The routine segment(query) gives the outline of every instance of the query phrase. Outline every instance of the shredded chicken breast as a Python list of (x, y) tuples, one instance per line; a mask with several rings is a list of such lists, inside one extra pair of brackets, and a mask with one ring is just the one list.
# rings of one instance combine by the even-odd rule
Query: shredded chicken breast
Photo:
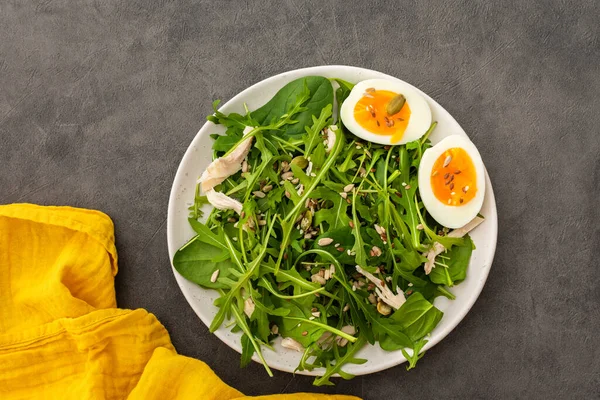
[(205, 192), (208, 202), (216, 208), (220, 210), (233, 210), (239, 215), (241, 214), (243, 205), (242, 203), (220, 192), (216, 192), (213, 188)]
[[(207, 192), (241, 169), (243, 161), (252, 147), (253, 138), (251, 137), (244, 140), (229, 154), (223, 157), (218, 158), (211, 163), (202, 174), (198, 181), (201, 185), (202, 191)], [(246, 135), (255, 128), (247, 126), (244, 130), (244, 135)]]
[(356, 270), (370, 281), (375, 284), (376, 288), (376, 293), (381, 300), (396, 310), (399, 309), (406, 300), (404, 293), (399, 287), (397, 290), (398, 294), (394, 294), (393, 291), (388, 288), (381, 279), (378, 278), (363, 269), (358, 265), (356, 265)]

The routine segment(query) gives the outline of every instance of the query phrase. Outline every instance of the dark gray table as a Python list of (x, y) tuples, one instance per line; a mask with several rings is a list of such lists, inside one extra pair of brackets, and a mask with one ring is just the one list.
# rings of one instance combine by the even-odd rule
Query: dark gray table
[[(588, 399), (600, 396), (600, 266), (597, 260), (600, 247), (600, 131), (600, 82), (599, 3), (595, 0), (532, 2), (509, 1), (477, 2), (463, 0), (442, 6), (441, 2), (299, 1), (247, 2), (4, 0), (0, 5), (0, 203), (23, 202), (71, 205), (105, 210), (115, 222), (121, 269), (116, 279), (118, 302), (124, 308), (146, 307), (165, 324), (179, 353), (204, 360), (227, 382), (250, 394), (321, 390), (362, 396), (367, 399), (444, 398), (569, 398)], [(182, 297), (170, 268), (166, 242), (166, 214), (169, 191), (178, 163), (216, 97), (226, 100), (253, 83), (285, 70), (324, 64), (349, 64), (382, 71), (409, 81), (431, 95), (457, 119), (478, 146), (495, 187), (500, 223), (496, 258), (483, 293), (464, 321), (423, 359), (417, 369), (409, 372), (402, 366), (327, 388), (314, 389), (309, 378), (278, 372), (270, 380), (258, 363), (239, 370), (239, 355), (210, 334)]]

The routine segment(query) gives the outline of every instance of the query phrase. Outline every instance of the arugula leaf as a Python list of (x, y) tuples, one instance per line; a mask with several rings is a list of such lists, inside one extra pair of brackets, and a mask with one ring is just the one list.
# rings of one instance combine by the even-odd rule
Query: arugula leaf
[(343, 162), (337, 166), (337, 170), (340, 172), (346, 172), (353, 169), (357, 167), (357, 165), (353, 159), (354, 155), (356, 154), (356, 150), (354, 146), (352, 146), (347, 152), (346, 156)]
[(315, 213), (315, 224), (318, 225), (325, 221), (328, 225), (328, 230), (335, 230), (349, 226), (350, 219), (347, 214), (348, 203), (339, 194), (325, 187), (321, 187), (316, 189), (311, 193), (310, 198), (321, 200), (326, 200), (331, 202), (333, 206), (329, 207), (325, 206)]
[(365, 244), (361, 235), (360, 230), (360, 222), (357, 216), (356, 209), (356, 204), (357, 192), (354, 188), (352, 199), (352, 208), (353, 224), (352, 233), (355, 239), (354, 247), (352, 247), (352, 251), (355, 255), (356, 263), (367, 270), (367, 262), (366, 253), (364, 248)]
[[(337, 356), (334, 364), (327, 365), (326, 371), (322, 376), (315, 379), (313, 383), (316, 386), (321, 386), (326, 385), (330, 386), (335, 384), (330, 379), (333, 375), (337, 374), (346, 380), (350, 379), (354, 376), (341, 370), (343, 366), (349, 363), (359, 364), (363, 364), (368, 360), (364, 359), (355, 358), (356, 353), (366, 344), (366, 340), (362, 334), (354, 344), (348, 344), (345, 354), (342, 356)], [(338, 347), (334, 345), (334, 351), (338, 351)]]
[(417, 361), (424, 356), (425, 352), (421, 353), (421, 350), (428, 341), (424, 339), (421, 339), (414, 344), (412, 354), (408, 354), (408, 353), (405, 349), (401, 349), (403, 354), (408, 361), (409, 365), (407, 365), (406, 369), (409, 370), (413, 369), (416, 365)]
[(321, 137), (321, 131), (331, 122), (330, 118), (332, 114), (332, 104), (327, 104), (321, 111), (318, 118), (313, 115), (312, 118), (312, 127), (306, 127), (305, 147), (304, 152), (306, 157), (310, 156), (312, 151), (317, 144), (317, 143), (322, 142)]
[[(324, 234), (317, 237), (312, 248), (325, 250), (338, 260), (342, 264), (355, 265), (355, 260), (354, 256), (351, 256), (346, 252), (354, 246), (354, 239), (352, 235), (351, 230), (347, 224), (345, 227), (339, 228), (334, 230), (330, 229)], [(333, 239), (332, 243), (326, 246), (319, 246), (318, 241), (323, 238), (329, 238)]]
[(215, 140), (212, 147), (214, 151), (221, 152), (226, 152), (230, 150), (234, 146), (242, 139), (242, 133), (237, 131), (229, 131), (229, 129), (225, 135), (210, 135)]
[(338, 120), (341, 122), (340, 112), (342, 104), (346, 100), (350, 93), (352, 89), (355, 85), (347, 81), (340, 79), (332, 79), (340, 85), (336, 90), (335, 94), (338, 107)]
[(289, 83), (277, 92), (275, 96), (264, 105), (251, 113), (253, 119), (263, 125), (267, 124), (274, 119), (279, 118), (287, 112), (296, 99), (299, 94), (307, 87), (309, 91), (309, 101), (305, 104), (306, 110), (295, 116), (298, 123), (283, 127), (281, 137), (286, 138), (290, 138), (304, 134), (305, 130), (305, 126), (310, 125), (313, 116), (319, 115), (323, 109), (328, 105), (333, 104), (333, 89), (329, 80), (323, 77), (317, 76), (310, 76), (308, 77), (300, 78)]
[(254, 355), (255, 351), (254, 347), (253, 347), (251, 342), (249, 336), (243, 333), (241, 339), (242, 348), (242, 352), (240, 362), (240, 367), (243, 368), (247, 366), (252, 360), (252, 356)]

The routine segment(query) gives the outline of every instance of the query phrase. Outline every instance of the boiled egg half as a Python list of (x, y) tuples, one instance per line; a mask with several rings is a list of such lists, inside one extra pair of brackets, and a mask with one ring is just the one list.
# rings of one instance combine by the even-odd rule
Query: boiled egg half
[(362, 81), (355, 85), (341, 107), (340, 116), (344, 126), (355, 135), (365, 140), (381, 144), (394, 145), (404, 144), (418, 139), (426, 133), (430, 126), (432, 121), (431, 111), (425, 98), (409, 85), (401, 81), (382, 79), (371, 79)]
[(429, 213), (437, 222), (446, 227), (454, 229), (462, 227), (476, 217), (482, 207), (485, 193), (485, 169), (480, 155), (474, 144), (465, 137), (458, 135), (452, 135), (445, 138), (435, 145), (424, 152), (419, 166), (418, 177), (420, 195), (424, 205)]

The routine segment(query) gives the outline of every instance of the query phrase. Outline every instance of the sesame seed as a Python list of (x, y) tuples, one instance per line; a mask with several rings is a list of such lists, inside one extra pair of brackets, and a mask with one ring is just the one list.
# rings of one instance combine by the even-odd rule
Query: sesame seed
[(451, 196), (454, 196), (456, 194), (453, 190), (453, 192), (451, 192)]
[(461, 172), (461, 171), (457, 169), (457, 171), (456, 169), (454, 173), (456, 174), (460, 174)]
[(449, 187), (451, 191), (452, 189), (453, 191), (454, 185), (454, 183), (451, 183)]
[(451, 204), (451, 199), (448, 199), (447, 204)]
[(368, 93), (373, 93), (377, 90), (375, 88), (371, 87), (364, 90)]
[(449, 177), (449, 173), (447, 173), (444, 175), (444, 179), (447, 179)]
[(407, 190), (408, 190), (412, 187), (410, 185), (406, 185), (405, 188)]
[[(437, 170), (432, 173), (432, 177), (434, 177), (438, 175), (438, 171)], [(393, 158), (395, 157), (393, 156), (392, 156)]]
[(462, 189), (465, 194), (469, 189), (469, 186), (468, 185), (462, 188)]
[(460, 203), (461, 205), (464, 201), (463, 197), (462, 199), (461, 197), (459, 201)]

